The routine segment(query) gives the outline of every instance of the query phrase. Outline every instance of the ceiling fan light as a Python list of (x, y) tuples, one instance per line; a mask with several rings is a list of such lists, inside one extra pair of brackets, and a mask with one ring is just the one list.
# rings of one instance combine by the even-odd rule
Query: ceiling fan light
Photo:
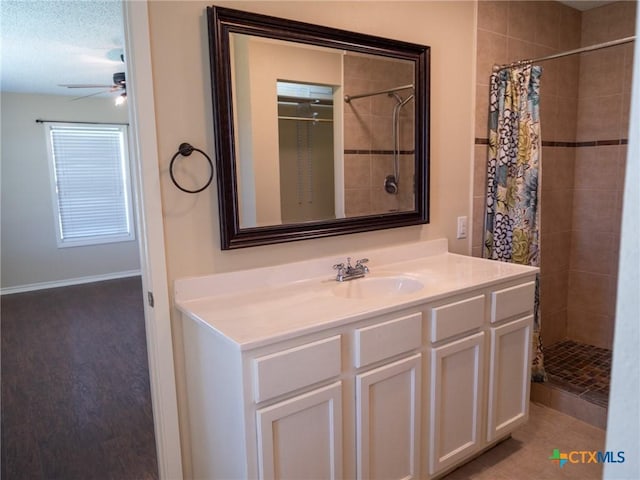
[(115, 101), (115, 105), (118, 106), (119, 106), (125, 103), (126, 99), (127, 98), (126, 93), (122, 93), (122, 94), (116, 97)]

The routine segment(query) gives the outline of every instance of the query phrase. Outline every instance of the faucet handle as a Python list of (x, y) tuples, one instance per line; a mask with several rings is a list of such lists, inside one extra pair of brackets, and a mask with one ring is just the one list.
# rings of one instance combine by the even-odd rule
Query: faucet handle
[(356, 265), (355, 268), (358, 269), (363, 269), (361, 270), (365, 273), (369, 273), (369, 268), (365, 265), (364, 264), (369, 262), (369, 260), (368, 258), (364, 258), (356, 261)]
[(337, 270), (341, 270), (345, 268), (345, 264), (343, 263), (333, 264), (333, 269)]

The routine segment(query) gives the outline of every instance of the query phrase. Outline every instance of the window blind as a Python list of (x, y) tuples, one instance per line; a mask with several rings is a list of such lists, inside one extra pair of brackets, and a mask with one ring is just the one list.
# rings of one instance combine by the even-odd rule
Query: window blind
[(135, 237), (133, 233), (126, 126), (120, 125), (80, 125), (55, 123), (47, 125), (49, 137), (49, 150), (59, 246), (73, 246), (131, 240)]

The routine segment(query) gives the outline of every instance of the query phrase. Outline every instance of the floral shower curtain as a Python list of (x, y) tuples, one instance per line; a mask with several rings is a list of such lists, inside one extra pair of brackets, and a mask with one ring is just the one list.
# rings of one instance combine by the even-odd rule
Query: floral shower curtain
[[(526, 265), (539, 266), (540, 252), (540, 217), (539, 200), (540, 196), (541, 144), (539, 114), (539, 94), (541, 67), (528, 65), (492, 73), (490, 86), (489, 137), (489, 152), (487, 178), (487, 195), (484, 249), (483, 256), (490, 259)], [(534, 356), (532, 366), (532, 381), (546, 381), (540, 332), (539, 299), (539, 279), (537, 277), (534, 312)]]

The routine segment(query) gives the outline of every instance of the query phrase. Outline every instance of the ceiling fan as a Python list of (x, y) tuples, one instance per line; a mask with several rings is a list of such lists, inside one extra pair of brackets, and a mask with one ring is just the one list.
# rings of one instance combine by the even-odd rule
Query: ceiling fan
[(117, 72), (113, 74), (113, 84), (109, 85), (103, 84), (59, 84), (59, 86), (68, 88), (81, 89), (83, 88), (88, 89), (94, 89), (98, 88), (103, 90), (80, 97), (73, 99), (76, 100), (86, 98), (108, 92), (120, 92), (115, 101), (116, 105), (119, 105), (125, 102), (127, 96), (126, 91), (126, 83), (125, 72)]

